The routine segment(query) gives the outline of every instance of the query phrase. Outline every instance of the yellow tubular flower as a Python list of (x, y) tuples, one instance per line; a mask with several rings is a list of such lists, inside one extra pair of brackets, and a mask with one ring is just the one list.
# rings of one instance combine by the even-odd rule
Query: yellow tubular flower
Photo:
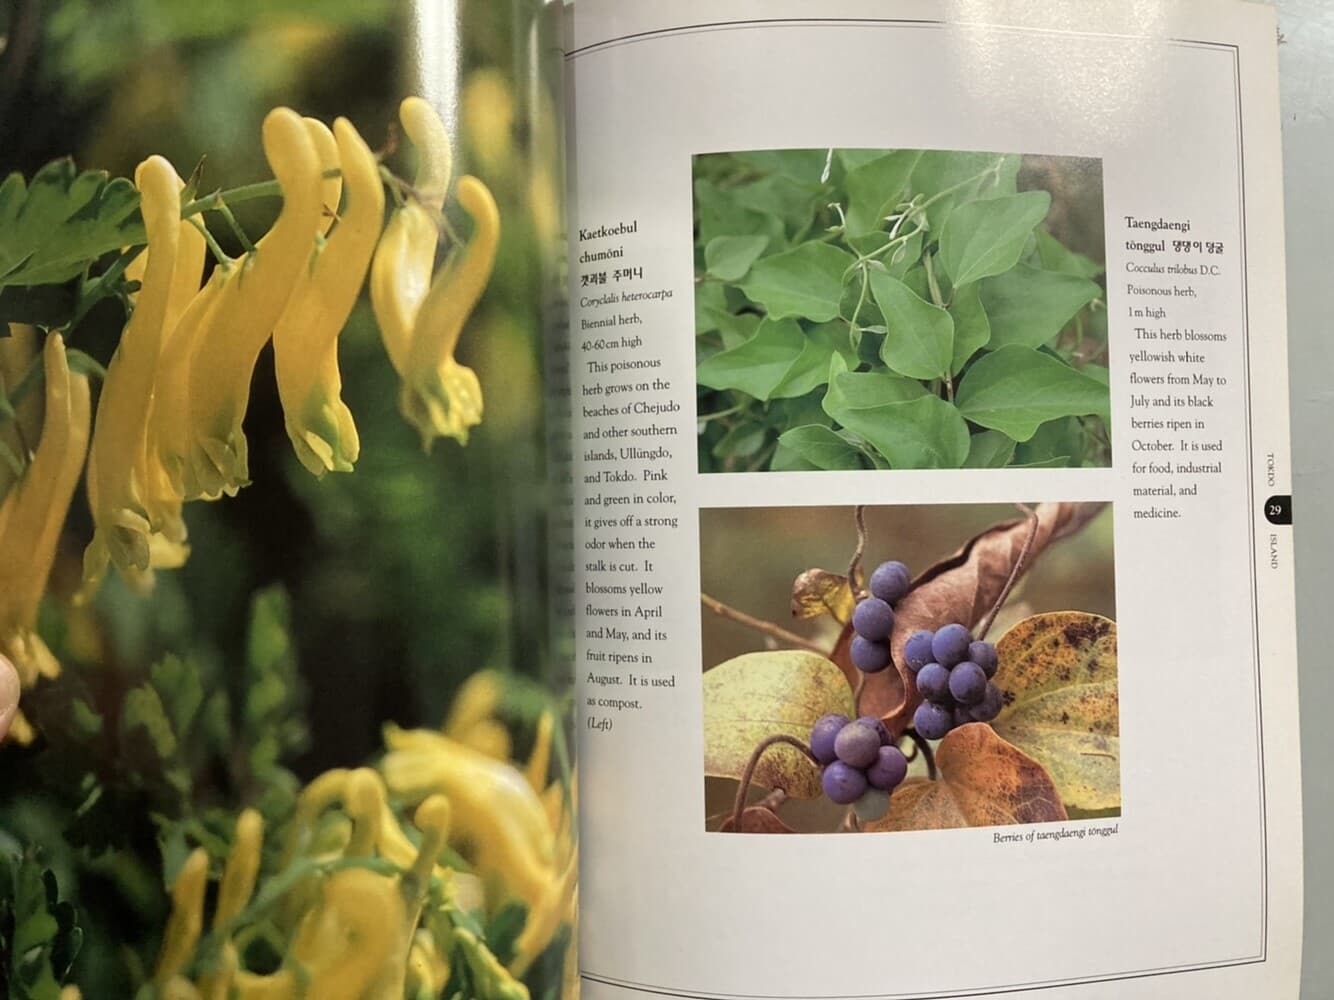
[(153, 979), (154, 984), (161, 989), (182, 973), (192, 960), (202, 930), (204, 897), (207, 886), (208, 858), (203, 848), (196, 848), (185, 861), (171, 889), (172, 909)]
[[(14, 664), (23, 687), (31, 687), (39, 676), (55, 677), (60, 667), (35, 630), (38, 610), (54, 560), (59, 538), (87, 451), (90, 429), (90, 395), (87, 377), (70, 373), (62, 337), (50, 334), (43, 349), (45, 384), (45, 419), (38, 447), (22, 478), (11, 488), (0, 507), (0, 652)], [(11, 723), (11, 738), (22, 743), (30, 742), (33, 732), (20, 712)]]
[[(181, 401), (187, 386), (184, 368), (168, 365), (169, 359), (181, 353), (180, 332), (183, 320), (194, 301), (199, 297), (204, 261), (207, 250), (206, 242), (194, 219), (181, 219), (175, 265), (168, 294), (161, 346), (147, 422), (145, 426), (141, 477), (145, 505), (152, 530), (150, 538), (150, 565), (156, 568), (175, 568), (183, 565), (188, 554), (187, 533), (182, 515), (183, 495), (178, 479), (165, 464), (163, 443), (170, 427), (184, 422), (185, 408)], [(147, 248), (130, 266), (146, 261), (149, 254)], [(176, 399), (178, 408), (173, 410), (169, 404)]]
[[(340, 166), (346, 185), (347, 203), (332, 233), (316, 253), (313, 265), (302, 273), (274, 333), (277, 382), (283, 406), (287, 431), (302, 464), (318, 477), (329, 471), (351, 471), (359, 453), (359, 442), (352, 415), (341, 399), (341, 379), (338, 366), (337, 339), (359, 295), (383, 221), (384, 193), (374, 155), (350, 123), (341, 117), (334, 124), (336, 144), (332, 166)], [(310, 127), (317, 132), (325, 127), (317, 122)]]
[(531, 908), (538, 904), (554, 880), (554, 838), (540, 800), (517, 768), (488, 757), (445, 736), (425, 730), (401, 730), (391, 726), (386, 731), (387, 754), (382, 763), (384, 778), (392, 793), (417, 802), (436, 792), (446, 796), (452, 809), (452, 823), (464, 839), (475, 845), (478, 872), (497, 875)]
[(143, 586), (150, 578), (150, 536), (152, 532), (142, 479), (145, 427), (147, 423), (179, 243), (181, 182), (171, 164), (158, 155), (143, 161), (136, 170), (135, 182), (138, 187), (150, 254), (135, 307), (110, 364), (98, 404), (91, 448), (89, 496), (95, 534), (84, 555), (85, 584), (95, 588), (111, 560), (125, 579)]
[(161, 356), (148, 440), (166, 477), (173, 496), (184, 498), (191, 478), (188, 465), (192, 452), (193, 438), (191, 431), (189, 397), (190, 373), (202, 338), (213, 322), (217, 309), (230, 282), (236, 280), (238, 269), (233, 263), (218, 266), (182, 315)]
[(263, 836), (263, 819), (255, 809), (245, 809), (237, 820), (233, 844), (224, 869), (213, 920), (213, 929), (221, 929), (241, 913), (253, 893), (258, 874)]
[(499, 212), (492, 194), (480, 180), (466, 175), (457, 184), (458, 201), (475, 222), (475, 233), (459, 260), (446, 267), (433, 283), (415, 320), (405, 379), (399, 405), (405, 417), (419, 429), (427, 450), (436, 436), (448, 436), (466, 444), (469, 429), (482, 420), (482, 393), (475, 373), (452, 357), (462, 328), (485, 289), (495, 262), (500, 230)]
[(543, 711), (538, 723), (534, 745), (525, 771), (530, 787), (540, 795), (547, 786), (547, 777), (550, 766), (550, 761), (554, 728), (554, 717), (550, 711)]
[(494, 670), (482, 670), (470, 675), (453, 698), (445, 720), (444, 729), (445, 735), (457, 739), (476, 724), (491, 719), (500, 704), (503, 692), (501, 673)]
[(367, 992), (380, 975), (408, 916), (395, 879), (375, 874), (365, 869), (351, 868), (333, 873), (325, 883), (321, 904), (307, 914), (293, 942), (291, 958), (309, 974), (306, 996), (323, 1000), (362, 1000), (367, 996), (386, 997), (392, 995), (381, 991)]
[[(38, 338), (36, 328), (26, 324), (8, 324), (9, 336), (0, 337), (0, 390), (8, 395), (18, 386), (38, 353)], [(15, 418), (0, 425), (0, 445), (5, 446), (16, 459), (23, 460), (40, 430), (42, 419), (42, 395), (30, 392), (15, 408)], [(17, 475), (7, 461), (0, 460), (0, 502), (4, 498)]]
[(433, 935), (427, 929), (419, 929), (415, 932), (409, 956), (407, 982), (409, 998), (422, 996), (437, 997), (444, 988), (450, 977), (450, 966), (438, 949)]
[(187, 498), (233, 494), (248, 483), (248, 456), (242, 422), (248, 405), (251, 379), (256, 361), (284, 310), (292, 289), (308, 266), (321, 223), (323, 188), (318, 150), (303, 119), (290, 109), (276, 108), (265, 117), (262, 139), (265, 154), (283, 193), (283, 207), (276, 222), (253, 252), (238, 261), (238, 272), (221, 290), (211, 321), (202, 333), (190, 370), (189, 407), (193, 439), (186, 474)]
[(401, 378), (406, 374), (414, 322), (430, 287), (439, 232), (438, 221), (450, 179), (452, 166), (449, 138), (442, 121), (426, 101), (418, 97), (407, 97), (400, 105), (399, 117), (405, 133), (419, 152), (419, 165), (414, 181), (415, 198), (400, 206), (391, 218), (376, 249), (371, 269), (370, 290), (372, 305), (390, 360)]

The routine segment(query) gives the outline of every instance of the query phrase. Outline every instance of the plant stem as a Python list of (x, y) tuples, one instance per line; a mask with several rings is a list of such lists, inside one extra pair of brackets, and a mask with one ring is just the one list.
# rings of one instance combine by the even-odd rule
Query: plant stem
[(860, 313), (867, 299), (869, 284), (869, 278), (866, 268), (861, 268), (862, 283), (858, 301), (852, 317), (849, 321), (850, 336), (855, 342), (860, 336), (861, 331), (858, 322)]
[(809, 746), (795, 737), (785, 734), (776, 734), (767, 738), (757, 745), (743, 772), (734, 803), (732, 815), (732, 832), (741, 832), (741, 818), (745, 808), (746, 797), (758, 763), (764, 752), (771, 747), (780, 743), (792, 746), (799, 750), (818, 767), (819, 763)]
[(697, 417), (697, 422), (701, 423), (733, 415), (745, 409), (750, 404), (746, 403), (741, 403), (729, 409), (708, 414)]
[(249, 253), (254, 252), (254, 244), (236, 219), (230, 208), (221, 195), (221, 194), (214, 195), (214, 203), (209, 209), (219, 212), (232, 230), (245, 251)]
[(922, 257), (930, 294), (935, 305), (940, 308), (945, 308), (945, 304), (935, 273), (933, 263), (934, 255), (927, 253)]
[(823, 656), (827, 654), (825, 649), (799, 635), (788, 631), (770, 622), (756, 618), (729, 606), (706, 594), (700, 593), (701, 603), (719, 615), (745, 625), (772, 637), (788, 645), (814, 652)]
[(933, 753), (929, 744), (914, 728), (908, 728), (904, 734), (914, 743), (921, 755), (925, 758), (928, 771), (928, 778), (933, 781), (937, 779), (937, 769)]
[(975, 182), (983, 181), (989, 176), (998, 176), (999, 168), (1004, 158), (998, 158), (995, 164), (981, 172), (940, 191), (922, 203), (919, 210), (923, 211), (939, 200)]
[(231, 259), (225, 253), (201, 219), (191, 218), (190, 223), (203, 237), (210, 251), (219, 265), (224, 266), (230, 265)]
[(854, 518), (857, 534), (857, 543), (848, 568), (848, 582), (855, 599), (861, 592), (861, 587), (858, 581), (860, 563), (864, 553), (867, 535), (865, 521), (865, 505), (859, 505), (854, 508)]
[(980, 640), (985, 638), (1001, 608), (1004, 604), (1019, 576), (1025, 568), (1033, 547), (1039, 523), (1035, 511), (1024, 504), (1018, 504), (1019, 509), (1029, 518), (1030, 529), (1021, 551), (1001, 592), (979, 629), (978, 636)]

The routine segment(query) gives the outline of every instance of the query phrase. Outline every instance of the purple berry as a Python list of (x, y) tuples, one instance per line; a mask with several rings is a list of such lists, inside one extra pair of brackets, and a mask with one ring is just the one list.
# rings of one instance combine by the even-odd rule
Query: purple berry
[(889, 792), (872, 787), (854, 802), (854, 810), (859, 820), (863, 823), (875, 822), (883, 818), (888, 813), (890, 802)]
[(925, 630), (919, 630), (908, 639), (904, 646), (904, 656), (907, 666), (915, 673), (928, 663), (934, 662), (932, 650), (933, 632)]
[(970, 709), (971, 716), (977, 722), (990, 722), (998, 716), (1004, 705), (1004, 696), (1000, 689), (993, 683), (989, 682), (981, 701)]
[(829, 714), (818, 719), (812, 728), (810, 738), (810, 745), (813, 753), (821, 765), (829, 764), (836, 759), (834, 744), (838, 734), (850, 721), (846, 716), (839, 714)]
[(869, 584), (869, 589), (874, 596), (892, 605), (905, 596), (910, 587), (911, 575), (905, 564), (897, 561), (889, 561), (879, 565), (873, 572)]
[(969, 706), (979, 703), (984, 696), (988, 683), (986, 675), (979, 665), (970, 661), (964, 661), (951, 668), (949, 679), (949, 692), (960, 705)]
[(860, 670), (867, 673), (879, 672), (889, 665), (891, 657), (889, 644), (869, 640), (860, 635), (855, 635), (851, 641), (850, 653), (853, 664)]
[(918, 690), (927, 701), (940, 703), (949, 699), (949, 670), (937, 663), (929, 663), (918, 672), (916, 680)]
[(968, 630), (963, 625), (955, 623), (947, 625), (936, 631), (932, 643), (934, 661), (946, 667), (952, 667), (966, 658), (972, 638)]
[(857, 722), (869, 725), (875, 728), (880, 738), (880, 742), (882, 746), (891, 744), (892, 740), (889, 731), (881, 719), (871, 716), (858, 717)]
[(972, 717), (970, 708), (959, 706), (952, 709), (953, 715), (953, 728), (957, 729), (962, 726), (969, 724), (975, 721)]
[(858, 635), (873, 641), (883, 641), (888, 639), (894, 627), (894, 613), (889, 604), (877, 597), (871, 597), (862, 601), (856, 606), (852, 619), (853, 626)]
[(851, 767), (864, 769), (875, 761), (881, 745), (879, 733), (874, 726), (858, 721), (850, 723), (841, 730), (835, 740), (835, 750), (838, 760)]
[(839, 761), (835, 761), (825, 768), (822, 778), (822, 785), (825, 795), (832, 801), (841, 805), (847, 805), (857, 800), (867, 789), (868, 783), (864, 772)]
[(991, 643), (979, 640), (971, 643), (969, 647), (967, 659), (980, 665), (988, 678), (994, 677), (998, 664), (998, 660), (995, 646)]
[(882, 746), (879, 751), (877, 760), (871, 764), (866, 773), (869, 784), (874, 788), (890, 791), (902, 782), (907, 772), (908, 763), (905, 756), (896, 746)]
[(916, 710), (914, 714), (914, 727), (920, 736), (928, 740), (936, 740), (944, 737), (953, 727), (953, 710), (930, 702), (923, 702)]

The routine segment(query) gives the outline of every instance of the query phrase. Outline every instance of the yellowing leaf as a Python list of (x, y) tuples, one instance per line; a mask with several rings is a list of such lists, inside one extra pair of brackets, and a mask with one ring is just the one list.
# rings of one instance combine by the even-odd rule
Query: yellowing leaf
[(800, 574), (794, 582), (792, 594), (792, 615), (799, 619), (810, 619), (828, 613), (840, 624), (847, 624), (850, 620), (856, 603), (846, 576), (819, 569), (809, 569)]
[(1107, 618), (1082, 612), (1058, 612), (1033, 616), (1017, 623), (997, 643), (999, 666), (995, 681), (1005, 694), (1006, 706), (992, 725), (1001, 736), (1042, 763), (1051, 774), (1066, 806), (1083, 810), (1100, 810), (1120, 807), (1119, 760), (1119, 715), (1116, 624)]
[(1003, 740), (986, 724), (972, 723), (953, 730), (940, 742), (936, 757), (940, 780), (908, 779), (891, 794), (890, 811), (884, 819), (868, 825), (867, 830), (882, 831), (919, 830), (1023, 824), (1066, 820), (1067, 815), (1051, 778), (1041, 764)]
[[(804, 651), (770, 651), (745, 654), (721, 664), (704, 674), (705, 775), (740, 779), (757, 745), (772, 735), (787, 734), (806, 743), (813, 723), (826, 713), (854, 714), (852, 692), (839, 667), (821, 655)], [(790, 797), (813, 798), (821, 794), (820, 772), (797, 748), (777, 744), (762, 755), (752, 781), (767, 788), (782, 788)]]

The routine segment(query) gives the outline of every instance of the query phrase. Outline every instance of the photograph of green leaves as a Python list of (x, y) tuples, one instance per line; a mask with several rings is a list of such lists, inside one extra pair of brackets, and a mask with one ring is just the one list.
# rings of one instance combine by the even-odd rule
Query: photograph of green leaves
[(700, 472), (1036, 467), (1106, 467), (1111, 460), (1101, 163), (1097, 159), (943, 150), (810, 149), (707, 153), (693, 157), (698, 446)]

